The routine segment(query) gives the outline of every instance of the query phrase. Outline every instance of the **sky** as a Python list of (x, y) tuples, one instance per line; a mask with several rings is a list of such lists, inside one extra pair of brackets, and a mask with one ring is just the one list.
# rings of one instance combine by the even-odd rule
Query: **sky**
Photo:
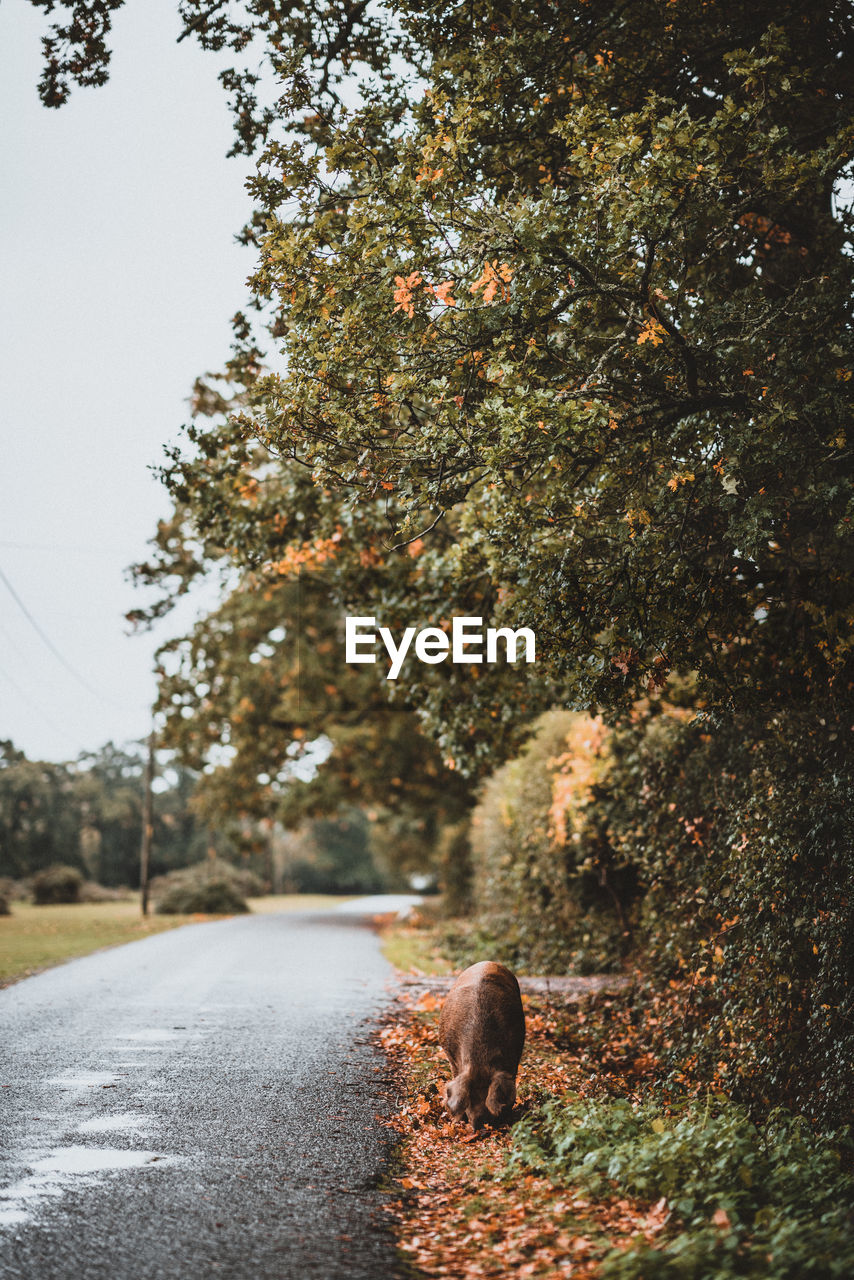
[(98, 89), (75, 89), (68, 104), (56, 111), (43, 108), (36, 93), (46, 19), (25, 0), (0, 2), (0, 173), (0, 445), (0, 739), (10, 739), (31, 758), (66, 761), (109, 742), (126, 743), (147, 734), (154, 691), (153, 656), (158, 643), (185, 631), (201, 604), (194, 602), (147, 634), (131, 636), (123, 614), (148, 599), (127, 582), (126, 567), (145, 555), (158, 518), (169, 514), (168, 496), (151, 471), (188, 418), (188, 399), (195, 376), (220, 367), (230, 351), (230, 318), (244, 303), (254, 255), (234, 242), (250, 206), (243, 184), (252, 164), (246, 157), (226, 158), (232, 131), (216, 60), (189, 40), (175, 44), (180, 30), (174, 0), (131, 0), (116, 14), (110, 82)]

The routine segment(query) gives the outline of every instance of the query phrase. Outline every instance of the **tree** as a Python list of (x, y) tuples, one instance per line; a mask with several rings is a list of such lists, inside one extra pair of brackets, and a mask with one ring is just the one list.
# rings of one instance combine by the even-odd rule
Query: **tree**
[[(274, 373), (263, 373), (260, 335), (240, 316), (228, 378), (241, 390), (239, 415), (195, 434), (199, 455), (174, 460), (170, 475), (182, 553), (196, 538), (202, 567), (223, 558), (244, 571), (267, 566), (273, 523), (246, 518), (246, 490), (277, 472), (279, 492), (313, 490), (307, 503), (278, 509), (279, 540), (296, 550), (340, 536), (335, 558), (358, 587), (365, 554), (385, 563), (419, 545), (450, 604), (476, 591), (485, 611), (513, 613), (537, 629), (542, 675), (567, 705), (625, 706), (644, 689), (663, 687), (671, 670), (695, 669), (713, 707), (772, 713), (793, 699), (846, 702), (851, 693), (851, 451), (846, 426), (852, 367), (850, 213), (852, 13), (848, 3), (728, 5), (650, 0), (629, 6), (479, 3), (466, 8), (440, 0), (386, 10), (337, 3), (323, 26), (309, 4), (280, 15), (250, 4), (232, 20), (218, 4), (178, 6), (186, 29), (210, 46), (264, 41), (287, 87), (276, 107), (243, 97), (248, 124), (240, 145), (261, 148), (252, 235), (262, 251), (253, 294), (276, 348)], [(469, 767), (473, 740), (486, 745), (511, 700), (504, 682), (476, 708), (446, 683), (419, 703), (451, 756)], [(358, 71), (368, 77), (360, 97), (340, 87)], [(109, 24), (110, 4), (81, 7)], [(97, 50), (80, 65), (104, 65)]]
[[(277, 306), (287, 372), (259, 381), (251, 428), (275, 450), (300, 459), (337, 500), (369, 510), (384, 490), (394, 495), (397, 540), (429, 536), (435, 519), (454, 511), (457, 573), (486, 572), (536, 624), (545, 658), (574, 704), (623, 702), (676, 666), (697, 668), (717, 702), (772, 701), (850, 687), (851, 450), (845, 430), (852, 366), (850, 216), (834, 207), (834, 191), (851, 162), (851, 80), (841, 67), (852, 40), (848, 6), (755, 6), (731, 28), (716, 5), (651, 3), (594, 18), (587, 5), (477, 6), (470, 12), (445, 4), (408, 19), (434, 56), (429, 88), (399, 128), (396, 101), (342, 116), (324, 159), (269, 145), (255, 189), (270, 218), (256, 288)], [(359, 527), (370, 537), (376, 521), (363, 514)]]
[[(259, 99), (258, 92), (264, 74), (259, 68), (259, 47), (265, 61), (275, 70), (289, 51), (296, 50), (312, 68), (319, 93), (330, 106), (338, 103), (341, 84), (353, 66), (366, 66), (388, 80), (390, 59), (401, 46), (403, 34), (379, 17), (367, 0), (336, 0), (332, 5), (315, 0), (277, 5), (267, 0), (251, 0), (233, 5), (226, 0), (177, 0), (178, 42), (192, 38), (208, 51), (231, 50), (235, 56), (234, 65), (220, 72), (220, 80), (227, 93), (235, 122), (235, 142), (231, 154), (252, 154), (278, 116), (274, 106)], [(44, 63), (38, 91), (45, 106), (58, 108), (68, 100), (73, 85), (88, 87), (104, 85), (109, 77), (111, 31), (114, 14), (123, 7), (125, 0), (30, 0), (35, 7), (61, 15), (53, 21), (42, 41)]]
[[(665, 4), (649, 1), (631, 6), (436, 4), (401, 9), (408, 48), (424, 79), (417, 95), (404, 79), (355, 108), (318, 106), (309, 73), (294, 74), (285, 104), (313, 144), (270, 138), (253, 187), (266, 224), (254, 286), (259, 305), (269, 306), (280, 371), (262, 375), (259, 348), (242, 320), (228, 377), (241, 385), (240, 413), (195, 435), (199, 455), (175, 460), (168, 476), (184, 535), (204, 539), (203, 564), (224, 556), (243, 569), (271, 569), (271, 533), (295, 551), (336, 538), (335, 558), (357, 599), (365, 557), (415, 572), (411, 549), (447, 607), (478, 595), (481, 613), (522, 618), (538, 632), (541, 679), (567, 705), (627, 706), (641, 691), (665, 686), (670, 671), (694, 669), (712, 707), (773, 713), (794, 699), (846, 702), (851, 692), (852, 453), (846, 428), (851, 370), (852, 220), (843, 185), (852, 160), (849, 6)], [(467, 768), (474, 744), (491, 753), (513, 698), (505, 679), (478, 706), (442, 673), (439, 691), (418, 700), (449, 754)], [(245, 493), (271, 474), (309, 499), (247, 521)], [(400, 602), (400, 568), (390, 575), (389, 604)]]
[[(31, 761), (10, 742), (0, 743), (0, 875), (22, 878), (56, 864), (69, 865), (104, 885), (131, 886), (138, 884), (144, 760), (136, 744), (123, 749), (111, 743), (70, 763)], [(208, 845), (215, 844), (219, 852), (234, 856), (236, 849), (222, 834), (213, 839), (195, 812), (196, 774), (172, 761), (163, 766), (154, 800), (154, 864), (155, 874), (188, 864), (203, 855)]]
[(79, 834), (79, 816), (73, 800), (73, 780), (65, 766), (44, 762), (31, 761), (9, 741), (0, 742), (0, 875), (18, 878), (42, 870), (55, 863), (69, 864), (82, 868)]
[[(469, 783), (444, 765), (435, 744), (423, 735), (408, 702), (393, 706), (383, 693), (382, 680), (370, 667), (352, 668), (343, 664), (342, 618), (331, 597), (332, 585), (322, 573), (292, 575), (289, 561), (278, 578), (247, 578), (214, 612), (201, 619), (190, 636), (172, 641), (161, 648), (159, 712), (164, 718), (164, 737), (186, 763), (201, 774), (195, 807), (208, 822), (232, 831), (249, 830), (251, 840), (258, 840), (258, 823), (282, 822), (293, 828), (305, 821), (360, 807), (371, 812), (375, 831), (391, 823), (396, 834), (385, 860), (398, 871), (427, 866), (438, 827), (460, 819), (472, 802)], [(399, 838), (404, 827), (410, 838)]]

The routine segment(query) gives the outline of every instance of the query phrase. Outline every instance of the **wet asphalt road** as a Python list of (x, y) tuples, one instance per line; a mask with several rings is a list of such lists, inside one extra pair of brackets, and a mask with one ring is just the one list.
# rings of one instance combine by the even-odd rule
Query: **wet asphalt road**
[(0, 1276), (24, 1280), (198, 1280), (208, 1277), (319, 1280), (395, 1277), (401, 1274), (382, 1208), (390, 1142), (376, 1118), (390, 1109), (384, 1061), (367, 1039), (388, 998), (389, 969), (374, 934), (355, 918), (284, 914), (246, 917), (183, 928), (69, 963), (0, 992)]

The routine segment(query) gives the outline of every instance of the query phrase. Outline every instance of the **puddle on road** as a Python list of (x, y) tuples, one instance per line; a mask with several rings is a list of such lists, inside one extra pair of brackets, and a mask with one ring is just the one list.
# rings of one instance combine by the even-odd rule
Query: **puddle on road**
[(79, 1089), (101, 1087), (115, 1082), (118, 1078), (115, 1072), (77, 1072), (70, 1070), (57, 1077), (48, 1079), (46, 1083), (70, 1089)]
[(153, 1151), (140, 1151), (73, 1145), (54, 1149), (46, 1155), (29, 1163), (31, 1173), (12, 1185), (0, 1191), (0, 1227), (20, 1226), (28, 1222), (41, 1204), (80, 1187), (97, 1185), (99, 1176), (129, 1170), (147, 1168), (160, 1168), (173, 1163), (173, 1159)]
[(131, 1113), (122, 1113), (110, 1116), (96, 1117), (81, 1123), (78, 1127), (78, 1132), (82, 1134), (111, 1133), (132, 1133), (150, 1130), (154, 1121), (154, 1117), (147, 1114)]
[(35, 1176), (45, 1177), (90, 1174), (139, 1167), (147, 1163), (163, 1160), (162, 1156), (152, 1151), (137, 1151), (114, 1148), (88, 1147), (80, 1145), (58, 1148), (32, 1165)]
[(149, 1028), (120, 1034), (117, 1038), (122, 1041), (165, 1042), (181, 1039), (174, 1030), (158, 1028)]

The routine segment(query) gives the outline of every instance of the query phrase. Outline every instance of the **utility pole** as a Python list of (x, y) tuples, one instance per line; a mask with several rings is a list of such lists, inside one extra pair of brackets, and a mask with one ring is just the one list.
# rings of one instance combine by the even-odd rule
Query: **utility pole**
[(148, 753), (144, 779), (140, 865), (141, 910), (143, 916), (148, 916), (149, 896), (149, 877), (150, 859), (153, 831), (152, 804), (152, 788), (155, 760), (155, 735), (153, 727), (148, 738)]

